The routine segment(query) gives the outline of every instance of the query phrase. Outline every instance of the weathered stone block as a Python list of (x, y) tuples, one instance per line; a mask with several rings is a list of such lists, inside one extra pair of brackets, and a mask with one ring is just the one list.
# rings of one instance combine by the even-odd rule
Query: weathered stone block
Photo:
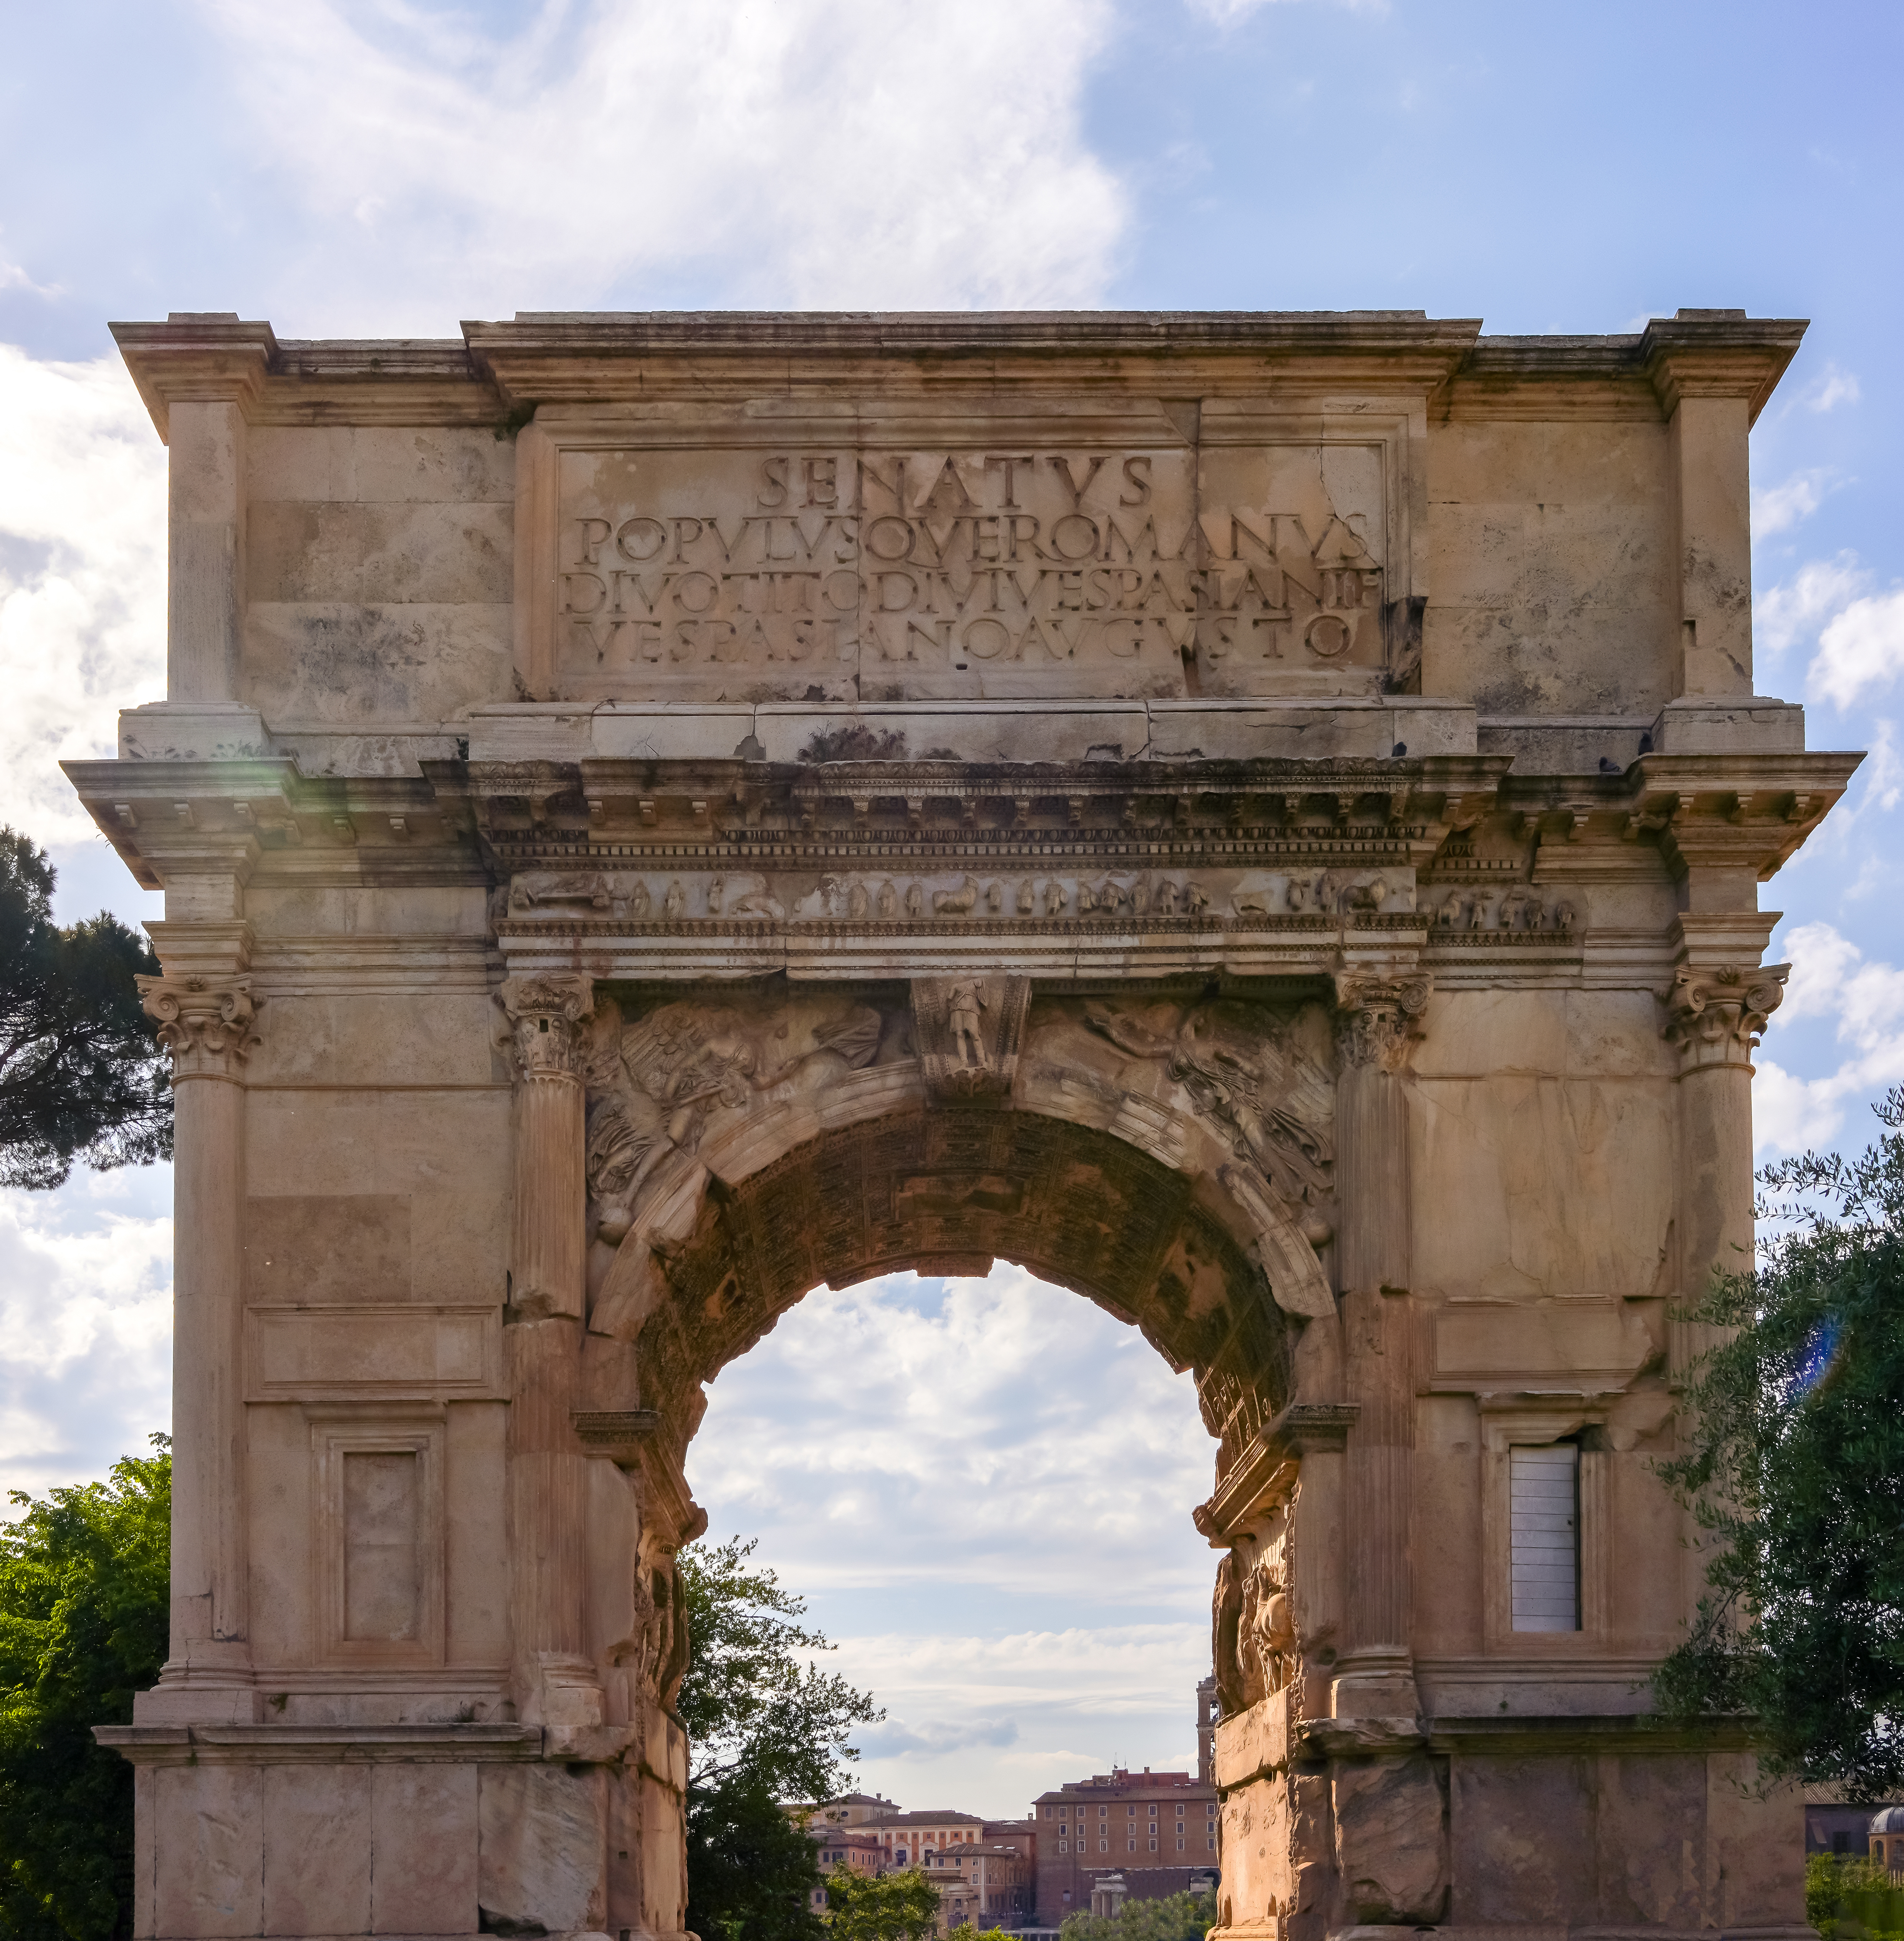
[(363, 1864), (373, 1845), (372, 1781), (374, 1768), (297, 1765), (264, 1767), (255, 1774), (262, 1790), (264, 1933), (274, 1936), (353, 1935), (369, 1931), (374, 1869)]
[(1445, 1768), (1423, 1753), (1401, 1758), (1338, 1762), (1333, 1771), (1333, 1808), (1337, 1866), (1345, 1899), (1357, 1918), (1367, 1921), (1434, 1921), (1444, 1912), (1448, 1881)]
[(477, 1931), (478, 1897), (478, 1767), (471, 1764), (437, 1763), (411, 1765), (380, 1763), (373, 1768), (371, 1796), (376, 1842), (369, 1930), (376, 1934), (457, 1934)]
[(499, 1921), (538, 1924), (549, 1933), (600, 1927), (606, 1917), (607, 1784), (600, 1768), (537, 1762), (487, 1766), (481, 1770), (478, 1794), (479, 1839), (477, 1899), (482, 1920), (493, 1927)]

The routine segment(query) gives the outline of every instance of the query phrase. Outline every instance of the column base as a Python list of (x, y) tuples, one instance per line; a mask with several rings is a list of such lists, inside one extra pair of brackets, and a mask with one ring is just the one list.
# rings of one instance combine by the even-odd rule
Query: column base
[(1337, 1719), (1367, 1718), (1413, 1720), (1421, 1711), (1420, 1701), (1410, 1655), (1404, 1651), (1377, 1649), (1360, 1650), (1346, 1655), (1339, 1663), (1331, 1683), (1331, 1715)]
[(567, 1654), (539, 1653), (524, 1659), (519, 1665), (518, 1716), (522, 1723), (561, 1729), (600, 1727), (604, 1724), (604, 1695), (594, 1664), (585, 1658)]
[(244, 1725), (262, 1722), (262, 1695), (251, 1680), (249, 1667), (197, 1664), (173, 1661), (162, 1667), (157, 1685), (133, 1696), (134, 1721), (136, 1725)]

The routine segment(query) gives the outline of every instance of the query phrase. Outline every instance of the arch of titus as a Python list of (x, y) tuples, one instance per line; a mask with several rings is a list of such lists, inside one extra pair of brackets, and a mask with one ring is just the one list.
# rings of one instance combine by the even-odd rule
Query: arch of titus
[(671, 1709), (689, 1654), (674, 1555), (705, 1526), (682, 1468), (711, 1379), (813, 1286), (1016, 1261), (1132, 1324), (1196, 1384), (1215, 1472), (1194, 1520), (1214, 1548), (1223, 1826), (1220, 1937), (1800, 1935), (1802, 1837), (1792, 1796), (1759, 1790), (1745, 1723), (1680, 1733), (1644, 1722), (1648, 1670), (1682, 1634), (1701, 1582), (1687, 1525), (1654, 1476), (1693, 1342), (1673, 1306), (1750, 1243), (1750, 1054), (1782, 990), (1757, 894), (1843, 791), (1857, 757), (1806, 751), (1800, 708), (1753, 692), (1747, 439), (1803, 326), (1694, 310), (1627, 337), (1507, 338), (1420, 315), (519, 316), (445, 341), (280, 341), (267, 324), (196, 313), (116, 333), (171, 456), (169, 698), (122, 715), (118, 760), (69, 763), (71, 781), (139, 880), (166, 894), (147, 1001), (176, 1061), (177, 1453), (170, 1659), (130, 1726), (100, 1730), (137, 1768), (137, 1933), (143, 1937), (576, 1933), (682, 1941), (685, 1741)]

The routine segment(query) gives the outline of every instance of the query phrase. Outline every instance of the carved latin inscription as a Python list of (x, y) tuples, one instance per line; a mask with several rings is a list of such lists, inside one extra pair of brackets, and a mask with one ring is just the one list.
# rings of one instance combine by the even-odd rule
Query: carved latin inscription
[(1266, 692), (1277, 677), (1345, 671), (1364, 686), (1383, 664), (1386, 536), (1380, 446), (1270, 446), (1190, 454), (1182, 450), (568, 451), (562, 454), (552, 671), (567, 692), (659, 692), (734, 682), (729, 693), (858, 690), (860, 697), (1030, 691), (1166, 695), (1187, 692), (1187, 665), (1204, 692)]

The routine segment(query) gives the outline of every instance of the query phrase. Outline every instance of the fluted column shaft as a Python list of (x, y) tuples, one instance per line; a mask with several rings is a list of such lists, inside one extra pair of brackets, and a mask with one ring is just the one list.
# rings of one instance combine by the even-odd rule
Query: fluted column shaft
[(502, 989), (517, 1078), (512, 1249), (507, 1331), (511, 1391), (509, 1444), (512, 1627), (518, 1709), (525, 1722), (558, 1725), (599, 1722), (601, 1696), (585, 1651), (584, 1528), (586, 1460), (571, 1424), (578, 1398), (585, 1299), (585, 1102), (582, 1074), (583, 1022), (593, 1008), (590, 980), (577, 974), (512, 979)]
[(248, 978), (142, 977), (142, 1001), (173, 1059), (175, 1101), (173, 1431), (170, 1655), (157, 1693), (142, 1695), (141, 1717), (171, 1715), (241, 1721), (251, 1717), (243, 1369), (243, 1220), (245, 1198), (243, 1062), (257, 1041)]
[(1415, 1704), (1410, 1656), (1411, 1562), (1410, 1536), (1413, 1410), (1409, 1302), (1411, 1221), (1407, 1100), (1401, 1065), (1429, 992), (1426, 980), (1341, 980), (1339, 983), (1337, 1159), (1341, 1219), (1338, 1254), (1348, 1398), (1358, 1410), (1346, 1448), (1348, 1645), (1335, 1685), (1337, 1713), (1412, 1713)]

